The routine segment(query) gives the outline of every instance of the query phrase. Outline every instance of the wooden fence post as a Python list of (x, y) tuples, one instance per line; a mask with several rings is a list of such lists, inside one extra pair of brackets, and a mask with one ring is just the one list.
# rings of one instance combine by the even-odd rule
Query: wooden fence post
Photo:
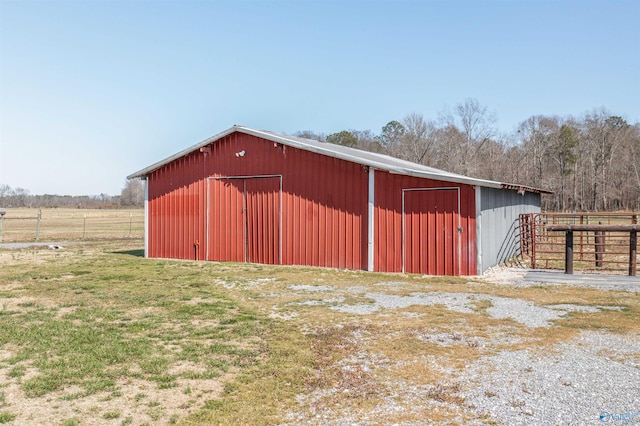
[[(595, 231), (595, 251), (596, 267), (604, 267), (604, 253), (606, 249), (605, 246), (606, 243), (604, 231)], [(599, 222), (600, 225), (603, 222)]]
[(565, 274), (573, 274), (573, 230), (569, 229), (566, 233), (566, 247), (565, 252), (566, 250), (565, 261)]
[(629, 272), (629, 276), (636, 276), (637, 262), (637, 230), (631, 230), (630, 233), (630, 257)]

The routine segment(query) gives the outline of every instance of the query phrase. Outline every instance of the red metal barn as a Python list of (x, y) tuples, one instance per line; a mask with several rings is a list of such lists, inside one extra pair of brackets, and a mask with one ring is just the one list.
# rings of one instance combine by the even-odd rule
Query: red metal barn
[[(483, 221), (500, 215), (539, 211), (541, 194), (536, 190), (466, 177), (374, 153), (240, 126), (235, 126), (217, 135), (133, 174), (127, 178), (145, 178), (145, 255), (149, 257), (317, 266), (376, 271), (447, 275), (474, 275), (497, 263), (491, 247), (486, 247), (481, 243)], [(508, 200), (484, 209), (481, 200)], [(483, 258), (482, 251), (491, 252), (490, 258)], [(504, 232), (494, 229), (491, 234)]]

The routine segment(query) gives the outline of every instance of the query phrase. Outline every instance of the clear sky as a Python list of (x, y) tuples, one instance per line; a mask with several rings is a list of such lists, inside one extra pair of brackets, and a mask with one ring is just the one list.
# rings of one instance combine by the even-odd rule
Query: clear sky
[(346, 129), (379, 131), (388, 121), (416, 112), (435, 120), (441, 110), (473, 97), (497, 114), (499, 130), (511, 134), (519, 122), (538, 114), (577, 115), (601, 106), (633, 123), (640, 121), (640, 0), (590, 0), (357, 1), (146, 1), (0, 0), (0, 183), (29, 190), (33, 194), (119, 194), (128, 175), (236, 124), (287, 133), (303, 130), (330, 133)]

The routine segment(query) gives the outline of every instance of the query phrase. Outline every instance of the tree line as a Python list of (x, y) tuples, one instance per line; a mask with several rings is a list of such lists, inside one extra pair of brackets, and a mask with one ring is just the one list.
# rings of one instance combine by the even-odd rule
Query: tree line
[[(496, 115), (474, 99), (468, 99), (452, 108), (443, 110), (436, 118), (428, 119), (417, 113), (412, 113), (400, 120), (389, 121), (378, 133), (367, 130), (345, 130), (327, 135), (310, 131), (298, 131), (295, 136), (352, 147), (389, 155), (413, 162), (473, 177), (523, 185), (553, 191), (553, 195), (544, 195), (542, 209), (552, 211), (589, 211), (640, 210), (640, 123), (631, 124), (603, 108), (590, 111), (578, 116), (534, 115), (521, 122), (511, 135), (498, 132)], [(144, 183), (136, 179), (126, 182), (120, 195), (112, 196), (105, 194), (92, 196), (30, 195), (28, 190), (0, 184), (0, 207), (95, 207), (142, 206), (144, 199)]]
[(299, 131), (294, 135), (324, 142), (334, 143), (389, 155), (417, 163), (472, 177), (524, 185), (552, 191), (552, 195), (543, 195), (543, 210), (558, 211), (604, 211), (640, 209), (640, 123), (631, 124), (602, 108), (585, 113), (579, 117), (548, 115), (532, 116), (521, 122), (511, 135), (500, 133), (496, 126), (496, 115), (474, 99), (468, 99), (451, 109), (445, 109), (434, 119), (427, 119), (421, 114), (411, 113), (399, 121), (389, 121), (377, 135), (369, 130), (345, 130), (327, 135), (310, 131)]
[(97, 195), (83, 195), (79, 196), (47, 194), (39, 195), (32, 195), (28, 190), (19, 187), (13, 188), (5, 184), (0, 184), (0, 207), (9, 208), (56, 208), (60, 207), (73, 208), (108, 208), (131, 207), (142, 207), (144, 202), (144, 183), (136, 178), (136, 180), (126, 181), (120, 195), (112, 196), (104, 193)]

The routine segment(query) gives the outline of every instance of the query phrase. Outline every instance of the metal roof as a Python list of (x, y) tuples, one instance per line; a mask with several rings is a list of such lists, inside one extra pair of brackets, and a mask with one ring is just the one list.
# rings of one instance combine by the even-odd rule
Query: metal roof
[(501, 189), (509, 189), (540, 193), (552, 193), (548, 191), (522, 185), (502, 183), (500, 182), (473, 178), (422, 165), (386, 155), (361, 150), (340, 145), (333, 144), (262, 130), (257, 130), (238, 125), (234, 126), (201, 142), (136, 172), (128, 176), (127, 179), (142, 178), (163, 166), (190, 153), (221, 139), (232, 133), (237, 132), (251, 135), (288, 146), (337, 158), (371, 167), (375, 169), (387, 171), (391, 173), (478, 186)]

